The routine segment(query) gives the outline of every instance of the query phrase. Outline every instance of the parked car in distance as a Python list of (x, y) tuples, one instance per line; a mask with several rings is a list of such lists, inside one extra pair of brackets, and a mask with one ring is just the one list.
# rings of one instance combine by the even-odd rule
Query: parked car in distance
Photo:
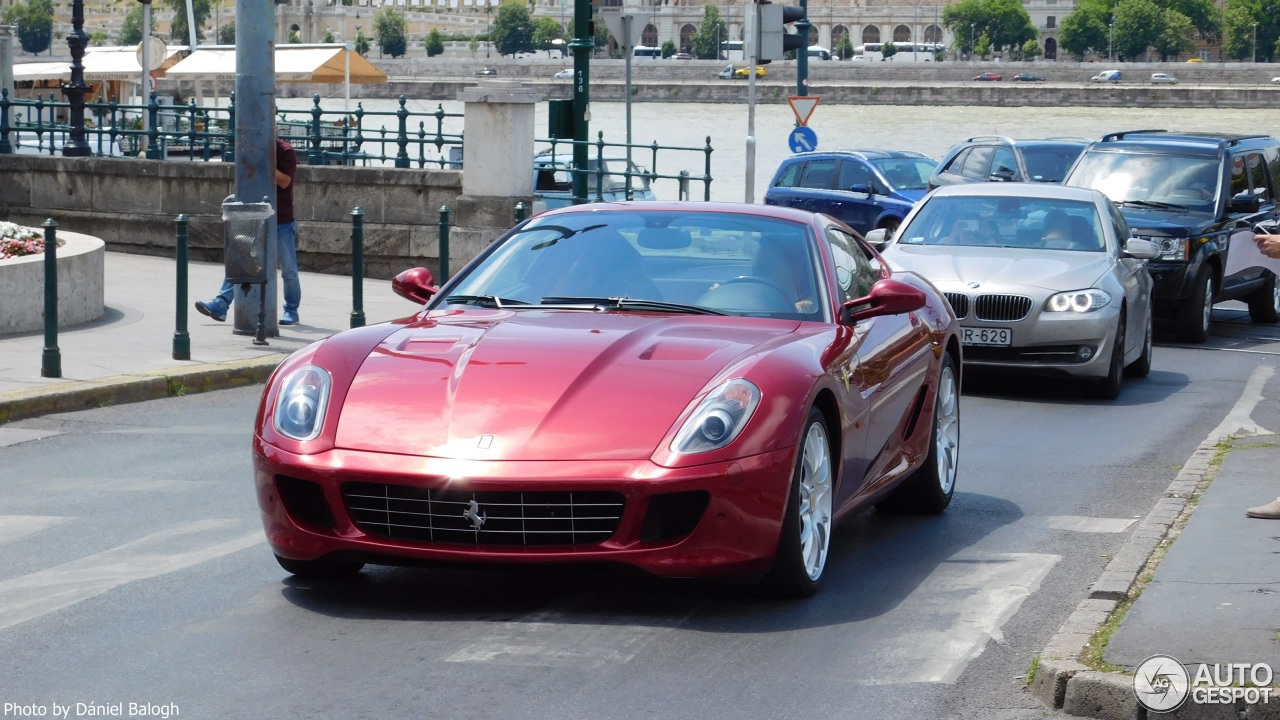
[(571, 68), (566, 68), (555, 73), (553, 77), (555, 79), (572, 79), (575, 71)]
[[(1152, 281), (1145, 262), (1159, 253), (1153, 242), (1132, 237), (1126, 221), (1103, 193), (1089, 189), (1030, 183), (980, 184), (943, 187), (922, 200), (880, 253), (892, 267), (910, 270), (928, 279), (944, 293), (960, 323), (965, 368), (1084, 378), (1093, 395), (1110, 400), (1120, 395), (1124, 374), (1142, 378), (1150, 372), (1152, 357)], [(880, 230), (867, 237), (873, 245), (882, 241)]]
[(1002, 81), (1002, 75), (990, 72), (986, 72), (972, 78), (975, 81)]
[[(535, 214), (544, 210), (564, 207), (573, 204), (573, 192), (572, 173), (573, 161), (571, 153), (553, 154), (548, 150), (535, 155), (533, 164), (534, 174), (534, 208)], [(592, 202), (599, 201), (610, 202), (627, 200), (627, 159), (623, 157), (611, 157), (599, 158), (592, 156), (587, 160), (587, 201)], [(650, 186), (650, 174), (633, 162), (630, 166), (631, 200), (653, 201), (657, 199)]]
[(475, 72), (475, 76), (495, 76), (498, 74), (496, 68), (487, 66)]
[(1171, 320), (1178, 338), (1188, 342), (1205, 342), (1209, 333), (1213, 304), (1231, 299), (1247, 301), (1251, 319), (1258, 324), (1280, 322), (1280, 286), (1274, 273), (1261, 267), (1249, 267), (1224, 276), (1231, 236), (1259, 222), (1275, 220), (1278, 215), (1275, 192), (1280, 181), (1280, 143), (1274, 136), (1144, 130), (1109, 134), (1088, 146), (1065, 180), (1066, 185), (1098, 189), (1112, 198), (1138, 236), (1156, 242), (1161, 254), (1149, 264), (1154, 281), (1155, 317)]
[[(833, 542), (863, 545), (855, 536), (834, 534), (835, 522), (870, 507), (924, 514), (942, 514), (954, 495), (959, 450), (961, 349), (956, 321), (942, 295), (919, 275), (893, 271), (847, 227), (819, 214), (759, 205), (692, 202), (578, 205), (537, 216), (489, 244), (472, 263), (439, 287), (427, 268), (406, 269), (391, 284), (407, 300), (407, 318), (336, 334), (290, 355), (267, 383), (253, 437), (254, 476), (268, 545), (287, 573), (334, 578), (356, 575), (364, 564), (472, 563), (502, 574), (504, 565), (572, 564), (585, 570), (617, 562), (662, 576), (733, 575), (756, 578), (770, 594), (801, 598), (817, 592)], [(857, 569), (842, 556), (840, 590)]]
[(692, 53), (682, 52), (674, 55), (673, 58), (677, 60), (692, 60), (696, 58)]
[(1019, 73), (1011, 78), (1014, 81), (1037, 82), (1042, 82), (1046, 80), (1044, 77), (1033, 73), (1023, 72), (1024, 73)]
[(1089, 82), (1096, 83), (1101, 83), (1106, 82), (1117, 83), (1121, 82), (1122, 73), (1118, 70), (1105, 70), (1089, 78)]
[(1068, 137), (1025, 140), (1017, 140), (1001, 136), (979, 136), (969, 138), (953, 146), (943, 158), (928, 183), (929, 189), (952, 184), (995, 181), (1014, 182), (1061, 182), (1076, 159), (1089, 143), (1089, 139)]
[(780, 165), (765, 195), (765, 203), (824, 213), (841, 221), (863, 235), (876, 227), (895, 229), (912, 207), (927, 191), (927, 180), (936, 165), (934, 160), (918, 152), (877, 149), (802, 153), (788, 157)]
[[(742, 67), (736, 68), (732, 65), (726, 65), (719, 74), (719, 79), (747, 79), (749, 76), (749, 67)], [(767, 71), (764, 66), (756, 66), (756, 77), (767, 77)]]
[(1271, 83), (1273, 84), (1280, 85), (1280, 76), (1276, 77), (1271, 78)]
[(1158, 72), (1152, 74), (1150, 77), (1150, 82), (1154, 84), (1176, 84), (1178, 81), (1176, 77), (1167, 73)]
[(1192, 57), (1194, 58), (1190, 58), (1185, 62), (1190, 63), (1203, 63), (1205, 59), (1197, 57)]

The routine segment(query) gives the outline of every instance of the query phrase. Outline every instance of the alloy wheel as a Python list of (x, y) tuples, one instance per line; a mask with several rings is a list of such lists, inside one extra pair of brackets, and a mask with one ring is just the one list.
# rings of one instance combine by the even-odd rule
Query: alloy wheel
[(955, 374), (951, 366), (944, 366), (940, 375), (935, 422), (936, 426), (935, 438), (939, 487), (945, 495), (950, 493), (955, 481), (958, 464), (959, 424), (959, 405)]
[(820, 423), (812, 423), (809, 428), (804, 441), (800, 483), (800, 500), (799, 509), (801, 552), (804, 569), (810, 580), (816, 581), (822, 574), (830, 545), (830, 535), (832, 523), (832, 470), (829, 444), (825, 429)]

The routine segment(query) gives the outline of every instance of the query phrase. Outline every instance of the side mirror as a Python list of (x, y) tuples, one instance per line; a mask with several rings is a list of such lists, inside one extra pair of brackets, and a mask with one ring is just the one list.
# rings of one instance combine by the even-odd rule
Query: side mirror
[(990, 176), (993, 181), (1010, 182), (1014, 181), (1015, 177), (1015, 172), (1008, 168), (1001, 168), (994, 172)]
[(1160, 252), (1159, 247), (1154, 242), (1136, 237), (1131, 237), (1125, 241), (1122, 251), (1124, 256), (1142, 260), (1152, 260), (1159, 256)]
[(1241, 193), (1234, 196), (1231, 201), (1230, 208), (1230, 212), (1237, 213), (1256, 213), (1260, 211), (1261, 203), (1258, 196), (1248, 193)]
[(438, 288), (434, 286), (434, 279), (429, 269), (418, 267), (403, 271), (394, 277), (392, 284), (393, 292), (411, 301), (421, 304), (425, 304), (438, 292)]
[(879, 251), (883, 250), (890, 241), (892, 236), (887, 228), (877, 228), (870, 231), (864, 236), (864, 240), (875, 249)]
[(855, 324), (863, 320), (879, 316), (900, 314), (917, 310), (923, 308), (926, 303), (926, 297), (923, 292), (914, 286), (898, 280), (888, 278), (876, 282), (867, 296), (844, 303), (841, 307), (841, 315), (845, 320), (845, 324)]
[(870, 195), (874, 193), (873, 187), (868, 183), (856, 183), (849, 187), (849, 192), (861, 193)]

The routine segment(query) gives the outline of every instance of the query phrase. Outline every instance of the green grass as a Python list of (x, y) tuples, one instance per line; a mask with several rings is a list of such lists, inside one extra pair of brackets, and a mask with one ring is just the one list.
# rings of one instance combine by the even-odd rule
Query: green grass
[(1025, 685), (1029, 686), (1033, 683), (1037, 673), (1040, 661), (1040, 657), (1038, 656), (1033, 656), (1030, 667), (1026, 675), (1025, 681)]

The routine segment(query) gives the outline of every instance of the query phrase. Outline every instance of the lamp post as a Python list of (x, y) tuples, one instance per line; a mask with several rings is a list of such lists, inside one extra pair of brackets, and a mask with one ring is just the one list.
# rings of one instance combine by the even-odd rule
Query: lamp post
[(91, 156), (91, 149), (86, 140), (84, 117), (84, 97), (89, 89), (84, 80), (83, 58), (88, 39), (83, 30), (84, 12), (84, 0), (72, 0), (72, 16), (73, 32), (68, 35), (67, 40), (72, 59), (70, 81), (62, 85), (62, 92), (68, 98), (69, 110), (70, 136), (63, 148), (63, 156)]
[(485, 4), (486, 22), (486, 58), (490, 58), (491, 36), (491, 10), (492, 6), (489, 0), (484, 0)]
[(1114, 30), (1115, 21), (1113, 15), (1112, 21), (1109, 26), (1109, 38), (1108, 42), (1109, 62), (1114, 62), (1114, 52), (1113, 48)]
[(1256, 56), (1257, 42), (1257, 35), (1258, 23), (1254, 22), (1252, 26), (1253, 30), (1253, 41), (1252, 58), (1252, 62), (1256, 64), (1257, 60)]

